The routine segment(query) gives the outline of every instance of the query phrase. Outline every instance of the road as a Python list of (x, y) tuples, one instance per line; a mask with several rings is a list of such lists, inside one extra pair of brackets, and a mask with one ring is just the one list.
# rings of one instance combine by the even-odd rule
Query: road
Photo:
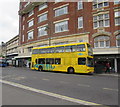
[[(3, 105), (10, 104), (14, 105), (15, 104), (32, 104), (45, 105), (49, 104), (52, 105), (78, 105), (118, 105), (118, 77), (112, 76), (92, 75), (71, 74), (61, 73), (49, 72), (43, 71), (45, 72), (40, 72), (33, 70), (31, 70), (28, 68), (11, 67), (7, 67), (2, 69), (2, 79), (3, 85), (2, 89), (3, 97)], [(13, 99), (14, 100), (9, 101), (9, 97)], [(37, 99), (41, 99), (41, 97), (43, 101), (41, 102)], [(31, 98), (29, 102), (28, 102), (27, 98)], [(19, 101), (20, 97), (22, 99), (24, 99)], [(15, 95), (18, 93), (18, 96)], [(26, 96), (28, 97), (24, 97), (24, 95)], [(16, 92), (13, 94), (11, 93)], [(17, 102), (16, 100), (17, 97)]]

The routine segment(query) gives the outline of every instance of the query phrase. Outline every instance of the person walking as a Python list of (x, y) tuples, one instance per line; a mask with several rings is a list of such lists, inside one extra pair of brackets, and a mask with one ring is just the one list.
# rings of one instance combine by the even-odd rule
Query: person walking
[(109, 63), (110, 62), (106, 63), (106, 69), (105, 73), (110, 73), (110, 64)]

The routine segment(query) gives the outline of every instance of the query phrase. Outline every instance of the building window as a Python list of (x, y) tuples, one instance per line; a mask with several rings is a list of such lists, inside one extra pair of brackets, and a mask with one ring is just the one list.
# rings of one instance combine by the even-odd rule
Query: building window
[(44, 14), (38, 17), (38, 22), (41, 22), (47, 20), (47, 14), (48, 13)]
[(93, 22), (94, 28), (105, 27), (109, 27), (109, 14), (99, 14), (101, 15), (93, 16)]
[(33, 9), (32, 12), (31, 10), (28, 14), (28, 17), (32, 16), (34, 13)]
[(42, 36), (47, 35), (47, 33), (46, 26), (42, 27), (39, 27), (38, 30), (38, 36)]
[(47, 3), (42, 3), (44, 4), (39, 5), (39, 11), (44, 9), (47, 8)]
[(25, 27), (25, 26), (24, 24), (23, 27), (23, 31)]
[(114, 0), (114, 5), (119, 4), (120, 4), (120, 0)]
[(23, 34), (22, 37), (22, 42), (24, 42), (25, 38)]
[(22, 21), (25, 21), (25, 16), (23, 16)]
[(55, 12), (55, 17), (69, 13), (68, 12), (68, 6), (64, 6), (64, 7), (56, 9)]
[(120, 35), (119, 33), (116, 37), (116, 46), (119, 47), (120, 47)]
[(100, 8), (109, 6), (109, 0), (93, 0), (93, 9), (97, 9), (98, 8), (99, 9)]
[(106, 36), (97, 36), (99, 37), (95, 37), (94, 40), (94, 47), (97, 48), (106, 48), (110, 47), (110, 37)]
[(61, 2), (65, 0), (55, 0), (55, 4), (57, 2)]
[(62, 22), (56, 23), (55, 26), (55, 33), (61, 32), (68, 31), (68, 21), (64, 21)]
[(78, 17), (78, 28), (83, 28), (83, 17)]
[(83, 1), (82, 0), (78, 0), (78, 10), (83, 9)]
[(115, 14), (115, 23), (116, 27), (118, 25), (120, 25), (120, 11), (116, 11)]
[(30, 20), (29, 22), (28, 20), (28, 27), (29, 27), (33, 26), (34, 22), (34, 20)]
[(32, 48), (34, 47), (28, 47), (28, 52), (32, 52)]
[(34, 39), (33, 38), (33, 31), (29, 31), (31, 32), (28, 32), (28, 40)]

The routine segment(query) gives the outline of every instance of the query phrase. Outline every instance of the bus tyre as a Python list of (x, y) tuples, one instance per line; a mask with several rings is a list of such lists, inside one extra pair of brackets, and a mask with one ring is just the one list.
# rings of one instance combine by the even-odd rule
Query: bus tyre
[(42, 66), (39, 66), (38, 71), (42, 71), (43, 70)]
[(70, 67), (69, 69), (68, 67), (68, 72), (69, 74), (73, 74), (74, 72), (74, 68)]

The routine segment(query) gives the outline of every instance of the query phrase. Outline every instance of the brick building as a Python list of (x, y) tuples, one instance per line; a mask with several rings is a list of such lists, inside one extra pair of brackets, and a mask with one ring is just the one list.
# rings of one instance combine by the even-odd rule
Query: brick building
[(18, 57), (22, 59), (22, 58), (27, 59), (31, 57), (31, 48), (49, 45), (54, 45), (70, 43), (75, 42), (89, 42), (93, 47), (95, 62), (100, 63), (98, 64), (104, 65), (108, 62), (109, 62), (112, 69), (113, 67), (117, 73), (119, 69), (119, 67), (118, 69), (120, 62), (120, 28), (119, 30), (120, 24), (120, 4), (119, 0), (114, 2), (108, 2), (108, 0), (94, 0), (94, 2), (82, 2), (82, 0), (79, 0), (79, 2), (57, 2), (58, 0), (55, 2), (20, 2), (20, 7), (19, 14), (20, 18), (19, 33), (20, 47), (21, 52), (20, 52)]

